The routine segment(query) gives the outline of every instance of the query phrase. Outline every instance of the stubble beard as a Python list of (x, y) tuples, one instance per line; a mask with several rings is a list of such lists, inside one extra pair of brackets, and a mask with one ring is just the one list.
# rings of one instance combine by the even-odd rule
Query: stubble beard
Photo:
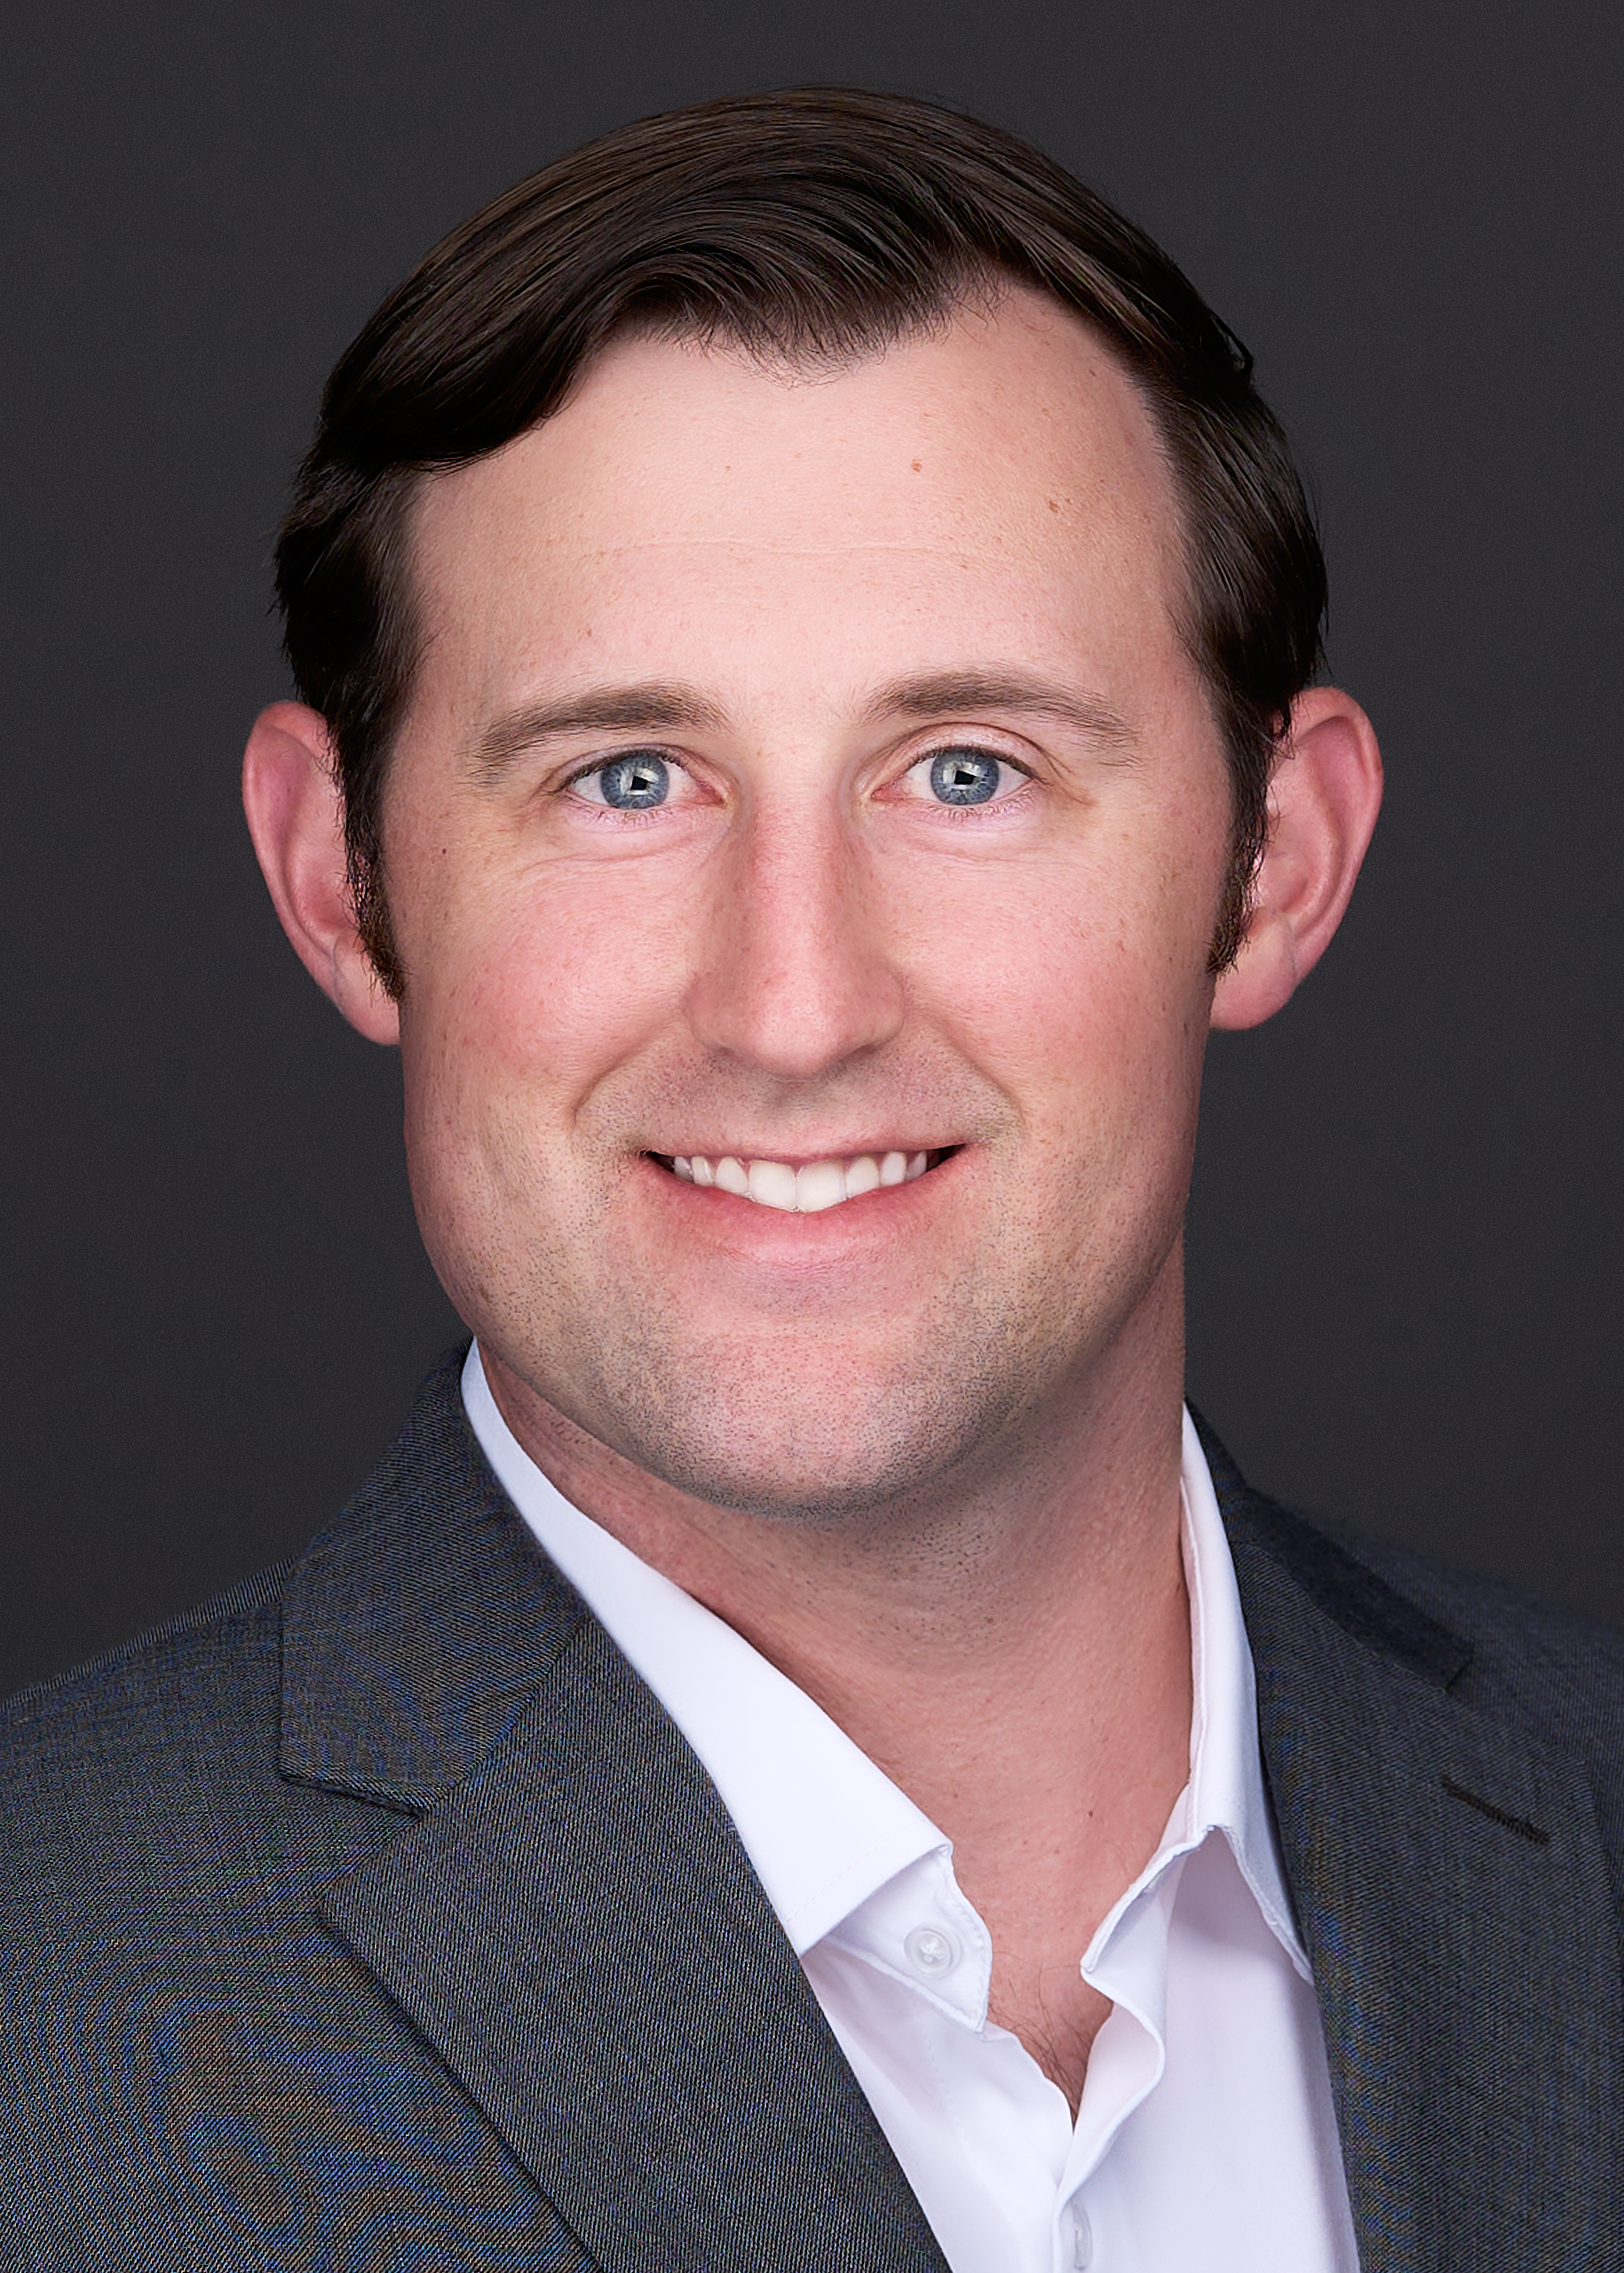
[[(1058, 1404), (1153, 1274), (1153, 1267), (1112, 1285), (1097, 1257), (1044, 1251), (1031, 1234), (1001, 1238), (995, 1267), (969, 1268), (946, 1279), (901, 1320), (889, 1313), (866, 1334), (860, 1322), (783, 1318), (764, 1329), (698, 1334), (671, 1287), (644, 1279), (606, 1280), (560, 1303), (564, 1272), (530, 1273), (530, 1299), (503, 1305), (520, 1330), (500, 1334), (503, 1361), (568, 1422), (646, 1473), (702, 1502), (766, 1522), (846, 1536), (854, 1547), (940, 1531), (1027, 1461), (1044, 1430), (1042, 1408)], [(554, 1299), (536, 1301), (538, 1285), (551, 1285)]]

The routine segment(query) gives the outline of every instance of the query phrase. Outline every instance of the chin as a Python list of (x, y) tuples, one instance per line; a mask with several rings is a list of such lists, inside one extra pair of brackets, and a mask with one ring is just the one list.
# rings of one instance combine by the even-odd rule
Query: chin
[(688, 1400), (682, 1409), (640, 1414), (634, 1444), (622, 1438), (620, 1448), (643, 1466), (696, 1499), (765, 1520), (822, 1528), (862, 1527), (902, 1518), (912, 1505), (937, 1501), (952, 1476), (978, 1447), (1001, 1433), (1011, 1399), (981, 1393), (970, 1398), (942, 1396), (938, 1385), (915, 1375), (903, 1388), (846, 1382), (838, 1394), (786, 1396), (780, 1381), (757, 1383), (747, 1393)]

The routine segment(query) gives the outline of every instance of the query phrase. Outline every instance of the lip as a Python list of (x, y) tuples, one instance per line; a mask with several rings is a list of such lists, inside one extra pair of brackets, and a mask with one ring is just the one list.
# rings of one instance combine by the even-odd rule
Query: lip
[(753, 1145), (734, 1141), (646, 1149), (645, 1156), (669, 1170), (673, 1158), (700, 1156), (714, 1160), (731, 1156), (748, 1163), (753, 1160), (770, 1160), (797, 1169), (831, 1160), (851, 1160), (867, 1154), (879, 1158), (892, 1151), (907, 1155), (925, 1152), (928, 1173), (963, 1149), (963, 1143), (933, 1144), (910, 1139), (866, 1140), (833, 1144), (817, 1150), (777, 1150), (770, 1144)]
[[(880, 1187), (823, 1210), (809, 1214), (772, 1208), (714, 1185), (702, 1186), (680, 1180), (669, 1165), (673, 1155), (645, 1151), (643, 1187), (658, 1205), (677, 1211), (671, 1224), (743, 1260), (757, 1259), (780, 1267), (798, 1261), (828, 1264), (872, 1247), (876, 1237), (887, 1243), (921, 1210), (930, 1211), (955, 1183), (967, 1148), (963, 1144), (915, 1149), (927, 1152), (927, 1171), (910, 1182)], [(742, 1158), (772, 1159), (796, 1168), (842, 1155), (829, 1152), (787, 1153), (742, 1154)]]

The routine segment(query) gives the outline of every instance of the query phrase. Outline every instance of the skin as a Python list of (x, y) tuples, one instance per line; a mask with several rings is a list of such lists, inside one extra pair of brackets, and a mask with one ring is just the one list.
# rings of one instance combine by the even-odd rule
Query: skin
[[(325, 730), (313, 712), (278, 703), (256, 724), (244, 772), (250, 823), (280, 914), (305, 964), (357, 1028), (403, 1050), (408, 1161), (424, 1235), (518, 1439), (570, 1499), (738, 1628), (817, 1699), (953, 1839), (958, 1879), (994, 1936), (993, 2016), (1018, 2034), (1075, 2105), (1105, 2005), (1077, 1973), (1093, 1928), (1153, 1852), (1188, 1770), (1191, 1637), (1178, 1544), (1183, 1332), (1181, 1232), (1208, 1026), (1254, 1025), (1283, 1004), (1336, 928), (1376, 815), (1381, 765), (1368, 721), (1347, 696), (1312, 689), (1295, 707), (1252, 922), (1238, 963), (1216, 982), (1208, 969), (1232, 821), (1228, 772), (1206, 691), (1178, 637), (1184, 545), (1173, 484), (1136, 388), (1089, 333), (1041, 298), (1016, 290), (933, 335), (838, 371), (772, 370), (727, 349), (629, 339), (603, 355), (558, 415), (496, 455), (430, 484), (418, 506), (414, 560), (428, 641), (384, 808), (386, 883), (407, 987), (390, 1001), (355, 936)], [(680, 1183), (662, 1162), (678, 1152), (807, 1162), (892, 1148), (943, 1156), (920, 1181), (802, 1216)], [(672, 769), (668, 803), (643, 815), (607, 808), (592, 766), (627, 750), (657, 749)], [(943, 807), (922, 759), (970, 746), (1006, 762), (989, 804)]]

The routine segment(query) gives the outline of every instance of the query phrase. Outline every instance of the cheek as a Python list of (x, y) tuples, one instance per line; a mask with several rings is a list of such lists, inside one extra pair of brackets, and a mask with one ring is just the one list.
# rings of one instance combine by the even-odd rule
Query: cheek
[(1206, 964), (1223, 866), (1201, 844), (1151, 846), (1126, 827), (1114, 844), (1104, 830), (1088, 850), (1034, 869), (1018, 862), (936, 878), (931, 891), (915, 895), (907, 920), (916, 992), (959, 1048), (1005, 1091), (1028, 1121), (1089, 1127), (1099, 1136), (1112, 1121), (1136, 1128), (1198, 1081), (1211, 989)]
[(566, 1116), (608, 1068), (634, 1055), (667, 1018), (680, 987), (680, 926), (661, 892), (640, 889), (635, 863), (618, 877), (591, 866), (514, 862), (499, 855), (468, 861), (422, 899), (400, 942), (408, 980), (402, 1031), (410, 1081), (414, 1068), (429, 1089), (455, 1094), (462, 1109), (514, 1092), (548, 1098)]
[(482, 1287), (503, 1279), (509, 1248), (531, 1252), (543, 1224), (556, 1225), (567, 1191), (581, 1112), (606, 1068), (625, 1054), (626, 991), (602, 984), (590, 942), (566, 930), (539, 942), (532, 924), (506, 919), (468, 927), (419, 968), (432, 976), (408, 988), (401, 1018), (406, 1145), (411, 1186), (426, 1242), (446, 1282), (465, 1294), (468, 1270), (483, 1256), (476, 1275)]
[(453, 927), (416, 968), (430, 975), (417, 986), (408, 981), (401, 1028), (406, 1147), (410, 1184), (424, 1239), (442, 1279), (467, 1316), (476, 1315), (520, 1254), (551, 1251), (585, 1198), (579, 1172), (582, 1118), (605, 1076), (635, 1050), (649, 1020), (621, 961), (611, 962), (579, 925), (545, 921), (545, 910), (487, 907), (460, 930)]

